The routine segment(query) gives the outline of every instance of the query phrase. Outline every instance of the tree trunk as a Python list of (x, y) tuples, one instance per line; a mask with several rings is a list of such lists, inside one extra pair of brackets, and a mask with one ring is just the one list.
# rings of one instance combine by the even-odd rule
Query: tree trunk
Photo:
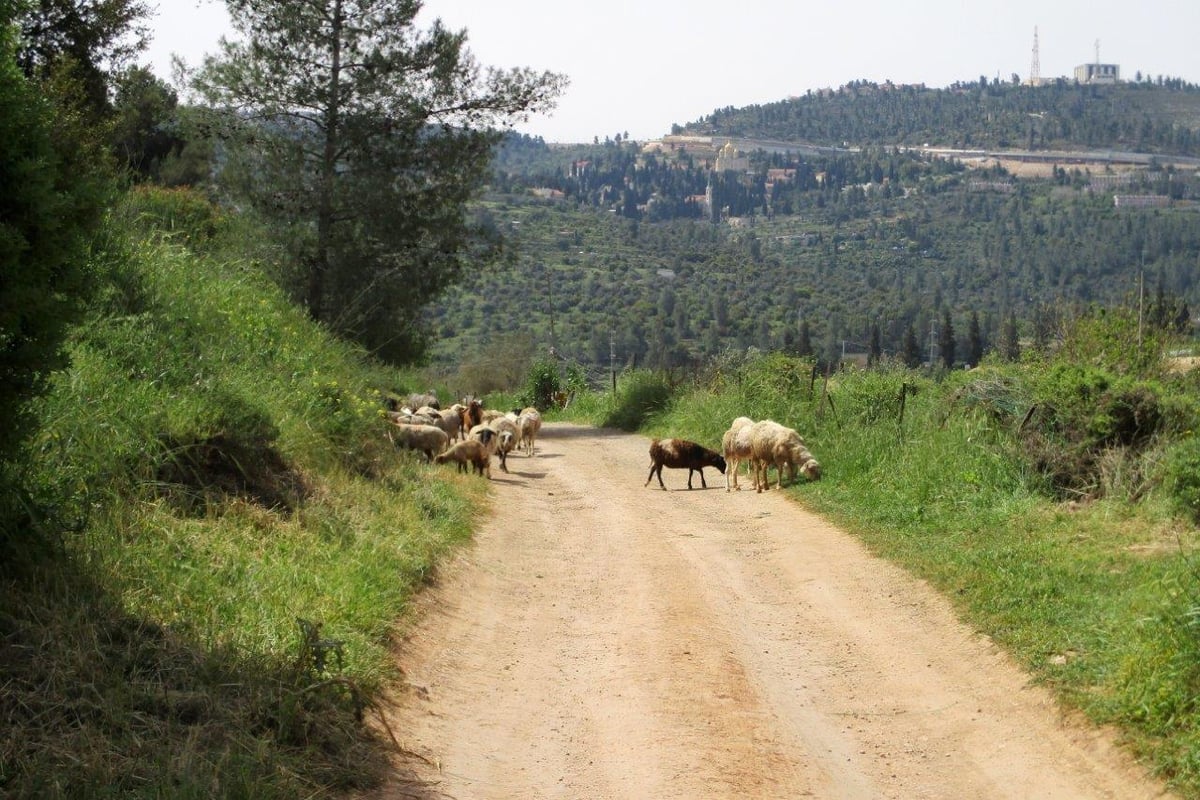
[(325, 301), (326, 277), (330, 269), (329, 261), (334, 217), (334, 196), (336, 181), (336, 162), (340, 131), (340, 103), (341, 42), (344, 23), (342, 0), (335, 0), (330, 34), (331, 48), (331, 61), (328, 104), (325, 110), (325, 131), (319, 189), (317, 229), (318, 233), (317, 248), (313, 262), (309, 267), (309, 277), (307, 303), (310, 316), (319, 322), (325, 318)]

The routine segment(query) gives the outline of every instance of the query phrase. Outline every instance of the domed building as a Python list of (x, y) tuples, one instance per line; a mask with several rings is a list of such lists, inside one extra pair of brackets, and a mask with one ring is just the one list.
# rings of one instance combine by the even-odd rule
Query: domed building
[(739, 172), (745, 172), (749, 170), (750, 166), (749, 158), (738, 151), (731, 140), (726, 143), (718, 153), (714, 169), (718, 172), (732, 171)]

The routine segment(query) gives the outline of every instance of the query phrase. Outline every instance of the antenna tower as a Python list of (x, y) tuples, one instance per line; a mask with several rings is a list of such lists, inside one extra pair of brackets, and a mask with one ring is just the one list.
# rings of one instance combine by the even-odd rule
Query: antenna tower
[(1035, 25), (1034, 33), (1030, 74), (1030, 86), (1039, 86), (1041, 81), (1040, 74), (1040, 62), (1039, 53), (1038, 30)]
[(1100, 40), (1096, 38), (1095, 43), (1095, 60), (1096, 65), (1100, 65)]

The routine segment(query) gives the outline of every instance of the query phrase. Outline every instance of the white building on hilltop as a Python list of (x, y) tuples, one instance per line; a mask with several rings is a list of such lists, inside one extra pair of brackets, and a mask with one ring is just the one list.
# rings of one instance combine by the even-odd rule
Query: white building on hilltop
[(1114, 84), (1120, 81), (1118, 64), (1087, 63), (1076, 67), (1074, 71), (1075, 80), (1082, 84)]

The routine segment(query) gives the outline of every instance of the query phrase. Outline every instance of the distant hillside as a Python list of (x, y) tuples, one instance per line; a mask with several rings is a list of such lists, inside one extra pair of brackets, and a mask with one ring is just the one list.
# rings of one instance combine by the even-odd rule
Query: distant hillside
[(673, 132), (680, 133), (763, 138), (828, 145), (879, 146), (932, 144), (938, 146), (964, 148), (1088, 149), (1109, 148), (1191, 156), (1200, 155), (1200, 87), (1175, 78), (1110, 85), (1080, 85), (1062, 78), (1039, 87), (982, 80), (974, 83), (961, 83), (942, 90), (916, 85), (877, 84), (859, 80), (835, 90), (814, 93), (769, 104), (720, 109)]
[(434, 360), (448, 366), (491, 353), (500, 337), (517, 330), (543, 350), (548, 347), (597, 368), (629, 363), (671, 368), (699, 362), (732, 347), (811, 352), (836, 360), (842, 352), (864, 353), (876, 332), (883, 352), (900, 353), (910, 332), (924, 346), (948, 313), (963, 342), (975, 316), (988, 351), (999, 343), (1003, 326), (1014, 317), (1024, 339), (1053, 337), (1058, 313), (1077, 304), (1136, 302), (1139, 275), (1144, 276), (1146, 302), (1174, 320), (1200, 304), (1200, 209), (1185, 203), (1159, 208), (1116, 207), (1111, 193), (1094, 193), (1080, 172), (1038, 182), (980, 181), (968, 174), (930, 176), (907, 193), (868, 192), (856, 185), (832, 194), (816, 191), (795, 214), (739, 218), (718, 223), (683, 218), (650, 224), (572, 201), (495, 194), (479, 213), (511, 238), (517, 255), (511, 267), (480, 273), (429, 308)]
[[(559, 148), (537, 139), (512, 135), (497, 155), (492, 192), (477, 214), (509, 237), (517, 257), (511, 268), (479, 274), (429, 307), (435, 359), (448, 364), (490, 349), (499, 334), (515, 330), (597, 368), (612, 359), (669, 368), (698, 362), (731, 348), (783, 349), (837, 359), (877, 341), (882, 352), (899, 353), (915, 338), (923, 347), (948, 318), (961, 337), (976, 326), (988, 350), (1014, 320), (1026, 341), (1052, 337), (1056, 314), (1083, 303), (1129, 303), (1141, 281), (1158, 320), (1186, 330), (1200, 295), (1200, 88), (1177, 81), (1110, 86), (971, 84), (940, 90), (855, 83), (838, 91), (743, 109), (723, 109), (659, 142), (610, 141)], [(1014, 157), (971, 158), (925, 149), (925, 145), (1006, 152)], [(1163, 154), (1108, 163), (1104, 153)]]

